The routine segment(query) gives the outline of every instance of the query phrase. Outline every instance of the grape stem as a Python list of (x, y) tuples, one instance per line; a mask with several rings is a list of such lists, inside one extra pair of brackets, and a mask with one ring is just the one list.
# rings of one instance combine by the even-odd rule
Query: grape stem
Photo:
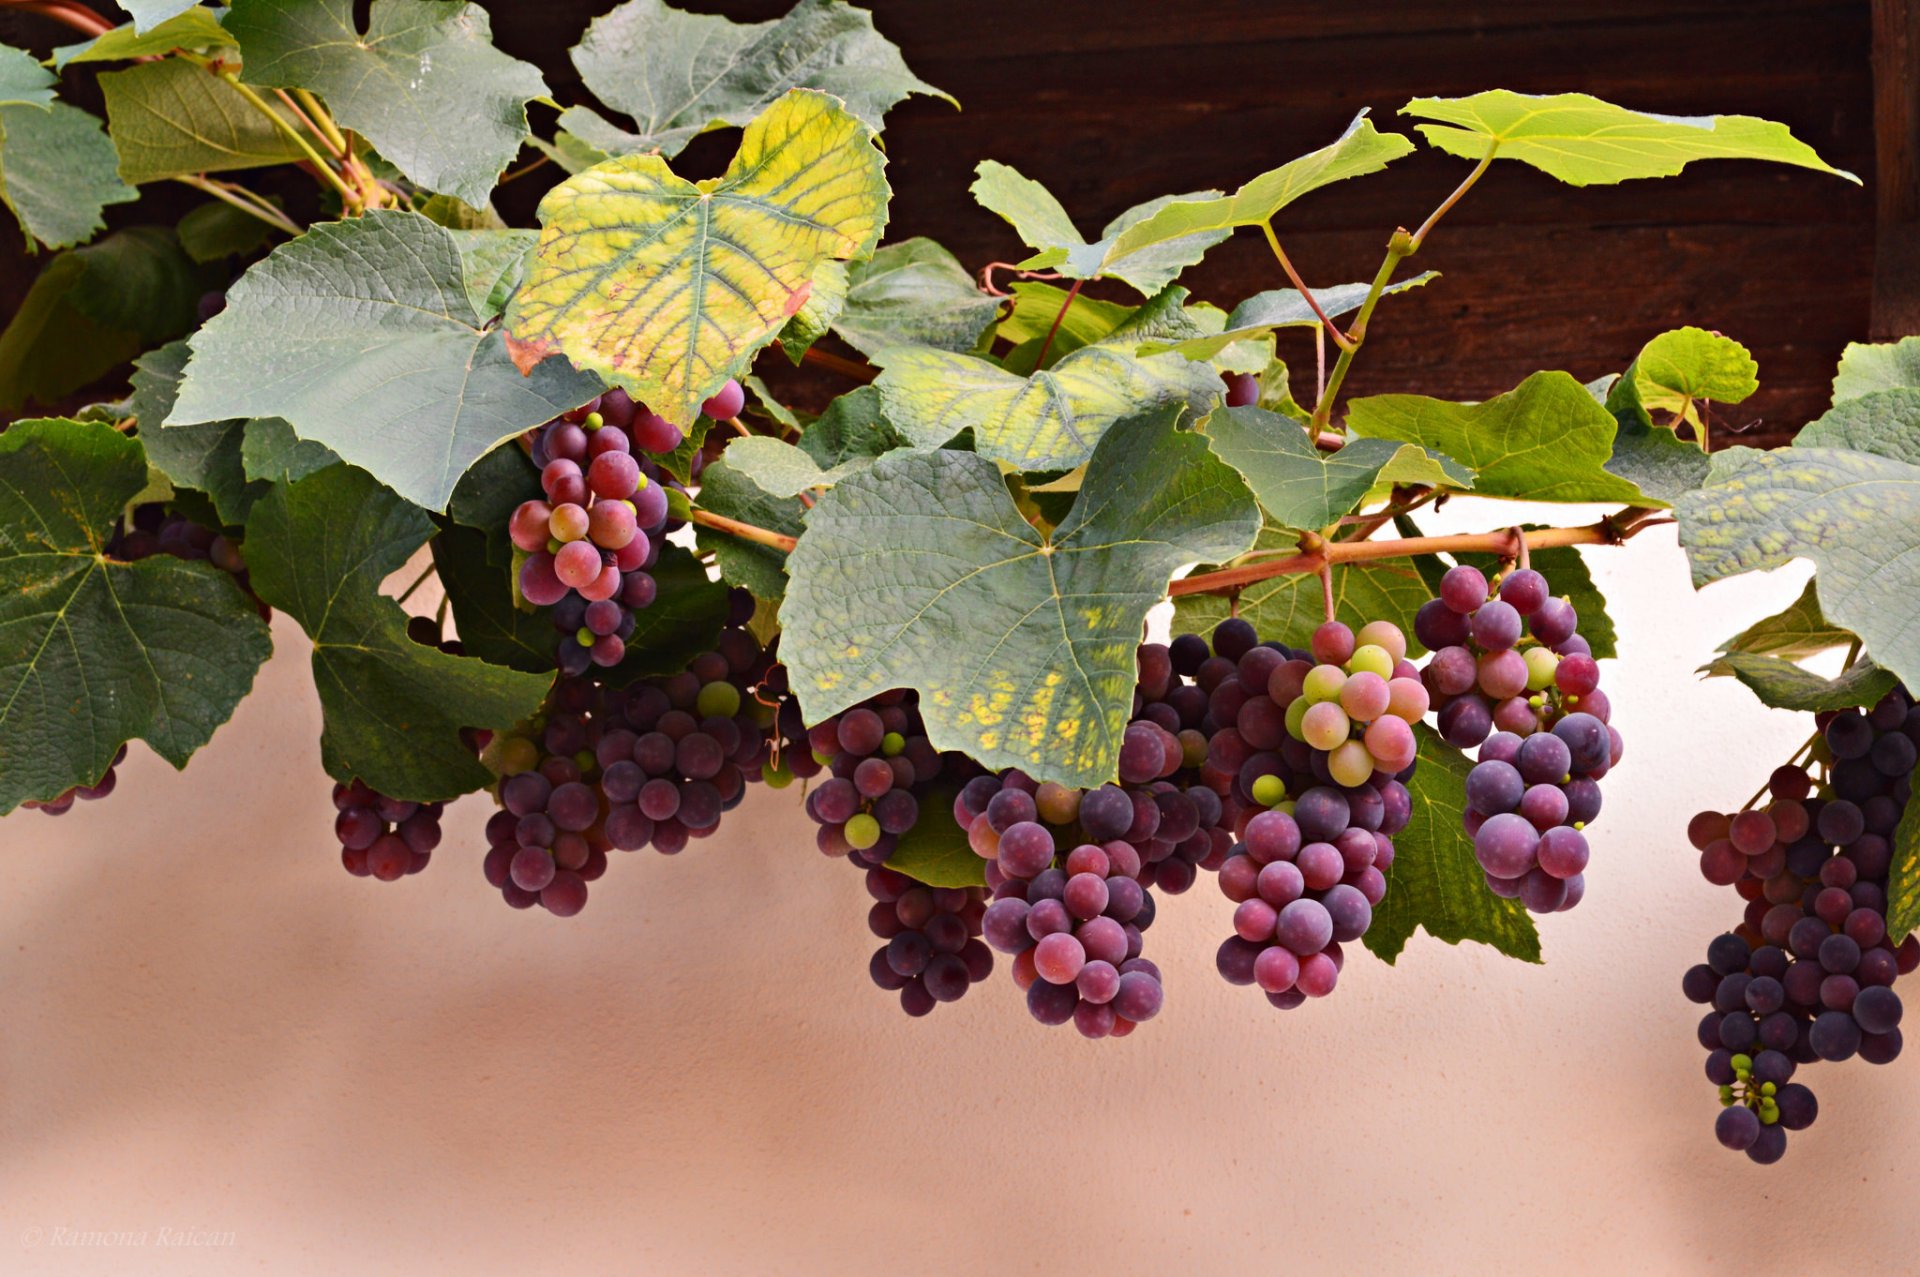
[(245, 188), (201, 175), (177, 176), (175, 180), (214, 197), (294, 237), (303, 234), (302, 229), (282, 212)]
[(313, 169), (336, 190), (349, 212), (359, 212), (366, 206), (361, 193), (348, 185), (311, 145), (301, 131), (295, 127), (252, 88), (241, 82), (237, 71), (224, 70), (220, 74), (247, 102), (272, 122), (275, 127), (301, 150)]
[(1331, 561), (1323, 561), (1318, 572), (1322, 587), (1324, 617), (1327, 622), (1337, 621), (1337, 613), (1333, 585)]
[(691, 522), (731, 534), (745, 540), (764, 545), (786, 552), (791, 552), (797, 544), (796, 537), (762, 528), (696, 507), (689, 511), (688, 518)]
[[(1515, 550), (1515, 530), (1503, 529), (1494, 532), (1401, 538), (1385, 541), (1361, 540), (1330, 541), (1312, 531), (1301, 535), (1299, 552), (1289, 557), (1199, 574), (1170, 583), (1169, 596), (1229, 592), (1261, 580), (1288, 574), (1320, 573), (1325, 565), (1379, 560), (1440, 553), (1479, 552), (1498, 554)], [(1522, 546), (1529, 548), (1584, 545), (1618, 545), (1647, 528), (1672, 522), (1643, 507), (1628, 507), (1593, 524), (1573, 527), (1538, 529), (1519, 534)]]
[(396, 599), (396, 603), (404, 604), (410, 596), (435, 573), (435, 565), (430, 564), (414, 579)]
[(1262, 230), (1272, 251), (1287, 277), (1318, 318), (1325, 334), (1331, 337), (1337, 346), (1344, 351), (1351, 348), (1350, 339), (1324, 311), (1285, 253), (1269, 220), (1262, 223)]
[(91, 37), (97, 37), (114, 29), (114, 24), (71, 0), (0, 0), (0, 6), (23, 10), (60, 22)]
[(1075, 279), (1067, 292), (1066, 298), (1056, 314), (1048, 331), (1033, 367), (1037, 371), (1044, 367), (1046, 357), (1055, 336), (1084, 283), (1082, 279)]
[(870, 383), (880, 374), (878, 369), (862, 361), (848, 359), (810, 346), (802, 355), (803, 362), (814, 364), (825, 369), (864, 383)]

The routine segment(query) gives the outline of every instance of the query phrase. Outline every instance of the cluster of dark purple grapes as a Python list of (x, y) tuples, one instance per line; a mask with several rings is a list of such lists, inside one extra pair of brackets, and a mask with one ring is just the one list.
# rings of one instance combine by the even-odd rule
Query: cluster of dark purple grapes
[[(685, 433), (616, 387), (534, 431), (529, 453), (540, 469), (545, 500), (527, 500), (510, 516), (509, 533), (513, 544), (526, 554), (519, 573), (520, 593), (535, 606), (549, 607), (559, 637), (555, 659), (563, 675), (578, 676), (593, 668), (619, 665), (635, 626), (634, 613), (653, 604), (659, 586), (649, 570), (657, 564), (662, 539), (670, 530), (667, 488), (673, 482), (647, 454), (672, 454), (684, 441)], [(744, 403), (744, 390), (731, 380), (702, 406), (705, 415), (718, 419), (736, 417)]]
[(869, 928), (883, 943), (873, 954), (868, 967), (874, 983), (884, 990), (898, 992), (902, 1008), (912, 1017), (926, 1016), (938, 1003), (958, 1001), (973, 984), (986, 980), (993, 969), (992, 953), (980, 939), (988, 894), (981, 887), (934, 888), (882, 865), (865, 870), (865, 886), (874, 903), (869, 913)]
[(342, 846), (341, 862), (349, 874), (389, 882), (424, 870), (441, 838), (440, 821), (444, 805), (440, 803), (421, 804), (382, 796), (357, 779), (349, 784), (335, 783), (332, 797), (337, 813), (334, 830)]
[(613, 845), (607, 834), (598, 782), (601, 770), (593, 746), (603, 731), (607, 710), (603, 688), (588, 678), (557, 679), (543, 712), (517, 730), (496, 736), (484, 757), (503, 775), (495, 790), (502, 808), (489, 819), (485, 832), (489, 848), (483, 863), (485, 876), (513, 909), (527, 909), (538, 903), (559, 917), (573, 916), (586, 906), (589, 883), (604, 874)]
[(1810, 1126), (1818, 1111), (1812, 1091), (1792, 1079), (1799, 1065), (1858, 1057), (1875, 1065), (1889, 1062), (1901, 1052), (1902, 1003), (1892, 984), (1920, 965), (1920, 935), (1897, 941), (1887, 930), (1887, 882), (1893, 855), (1891, 838), (1911, 797), (1911, 779), (1920, 751), (1920, 709), (1898, 688), (1866, 713), (1851, 709), (1818, 715), (1812, 758), (1824, 767), (1824, 784), (1817, 786), (1806, 767), (1789, 764), (1771, 774), (1766, 806), (1733, 813), (1701, 812), (1689, 822), (1688, 837), (1701, 854), (1702, 874), (1718, 885), (1733, 885), (1748, 905), (1740, 926), (1709, 944), (1706, 962), (1689, 969), (1681, 984), (1687, 998), (1710, 1007), (1698, 1026), (1709, 1080), (1719, 1088), (1722, 1107), (1715, 1124), (1719, 1141), (1763, 1164), (1779, 1160), (1786, 1148), (1786, 1133)]
[(1415, 636), (1434, 653), (1421, 674), (1436, 709), (1441, 737), (1461, 749), (1478, 746), (1477, 764), (1468, 775), (1463, 819), (1488, 889), (1539, 914), (1572, 909), (1583, 897), (1589, 848), (1583, 831), (1601, 809), (1599, 781), (1621, 759), (1624, 742), (1609, 722), (1610, 709), (1590, 646), (1578, 632), (1578, 614), (1568, 600), (1553, 598), (1544, 575), (1526, 566), (1508, 572), (1494, 588), (1478, 568), (1460, 564), (1444, 574), (1437, 597), (1423, 605), (1415, 619)]
[(1345, 958), (1340, 945), (1362, 937), (1386, 891), (1385, 872), (1395, 856), (1392, 838), (1411, 818), (1411, 798), (1404, 784), (1416, 767), (1410, 722), (1425, 712), (1426, 696), (1406, 655), (1405, 636), (1388, 622), (1372, 622), (1357, 633), (1336, 620), (1318, 627), (1306, 652), (1260, 640), (1252, 625), (1235, 617), (1215, 627), (1211, 647), (1197, 635), (1180, 636), (1168, 649), (1173, 672), (1195, 680), (1166, 698), (1181, 708), (1183, 740), (1204, 748), (1197, 781), (1220, 799), (1226, 853), (1218, 863), (1220, 890), (1234, 903), (1233, 930), (1215, 954), (1218, 972), (1233, 985), (1258, 985), (1273, 1006), (1289, 1010), (1332, 991)]
[(781, 712), (783, 734), (792, 743), (783, 756), (787, 772), (803, 779), (825, 776), (807, 795), (805, 809), (819, 827), (815, 842), (828, 856), (849, 856), (866, 868), (883, 864), (919, 818), (921, 799), (938, 779), (958, 780), (967, 764), (962, 756), (940, 754), (927, 738), (913, 693), (893, 689), (819, 723), (801, 729), (797, 702), (786, 700)]

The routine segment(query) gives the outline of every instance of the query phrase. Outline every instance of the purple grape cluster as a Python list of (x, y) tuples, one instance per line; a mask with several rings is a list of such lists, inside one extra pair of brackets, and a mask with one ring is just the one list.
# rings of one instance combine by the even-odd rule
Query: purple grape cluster
[(441, 838), (440, 820), (445, 805), (439, 802), (423, 804), (382, 796), (357, 779), (348, 784), (335, 783), (332, 796), (336, 811), (335, 832), (342, 846), (341, 861), (348, 874), (389, 882), (424, 870)]
[(1920, 754), (1920, 711), (1903, 689), (1895, 689), (1866, 713), (1853, 709), (1818, 714), (1813, 756), (1825, 775), (1818, 785), (1807, 767), (1788, 763), (1771, 773), (1766, 806), (1733, 813), (1702, 811), (1689, 822), (1688, 832), (1708, 881), (1733, 886), (1748, 903), (1740, 926), (1709, 944), (1706, 962), (1687, 970), (1681, 985), (1685, 997), (1709, 1007), (1697, 1028), (1709, 1079), (1721, 1092), (1715, 1133), (1722, 1143), (1765, 1165), (1784, 1155), (1787, 1132), (1803, 1129), (1818, 1115), (1813, 1093), (1792, 1078), (1800, 1065), (1858, 1057), (1873, 1065), (1891, 1062), (1902, 1052), (1902, 1001), (1893, 984), (1920, 966), (1920, 934), (1896, 941), (1887, 928), (1888, 880), (1893, 858), (1892, 838), (1912, 796), (1911, 779)]
[(604, 732), (607, 713), (604, 689), (588, 678), (559, 678), (542, 713), (529, 723), (490, 742), (485, 758), (503, 775), (495, 790), (501, 808), (486, 823), (488, 852), (483, 863), (485, 876), (513, 909), (526, 909), (538, 904), (562, 918), (576, 914), (586, 905), (589, 884), (605, 873), (612, 844), (605, 831), (597, 759), (593, 746)]
[(972, 766), (961, 754), (942, 754), (928, 740), (913, 693), (892, 689), (821, 722), (803, 727), (798, 702), (788, 698), (779, 711), (782, 733), (789, 744), (783, 755), (787, 774), (804, 779), (825, 777), (806, 794), (805, 809), (819, 827), (815, 844), (828, 856), (849, 856), (863, 867), (881, 866), (920, 817), (922, 800), (938, 780), (959, 781)]
[(986, 980), (993, 969), (992, 953), (980, 939), (987, 897), (984, 888), (932, 888), (900, 872), (878, 866), (865, 870), (865, 885), (874, 902), (869, 914), (869, 928), (883, 943), (871, 957), (869, 968), (874, 983), (884, 990), (898, 991), (902, 1008), (912, 1017), (926, 1016), (937, 1004), (956, 1001), (974, 984)]
[(1601, 809), (1599, 782), (1620, 760), (1623, 749), (1589, 644), (1578, 632), (1578, 614), (1569, 601), (1552, 597), (1545, 575), (1524, 566), (1504, 574), (1496, 587), (1473, 565), (1458, 565), (1443, 575), (1438, 594), (1416, 614), (1415, 636), (1434, 652), (1422, 672), (1443, 739), (1460, 748), (1479, 747), (1476, 764), (1467, 777), (1464, 822), (1488, 889), (1539, 914), (1572, 909), (1584, 896), (1589, 849), (1584, 831)]

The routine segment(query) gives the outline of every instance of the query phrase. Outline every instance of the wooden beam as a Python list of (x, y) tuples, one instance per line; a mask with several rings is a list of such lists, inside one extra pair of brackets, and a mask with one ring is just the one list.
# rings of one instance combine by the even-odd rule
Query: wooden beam
[(1876, 237), (1874, 285), (1870, 323), (1871, 335), (1883, 339), (1920, 334), (1920, 0), (1873, 0), (1873, 65), (1876, 147)]

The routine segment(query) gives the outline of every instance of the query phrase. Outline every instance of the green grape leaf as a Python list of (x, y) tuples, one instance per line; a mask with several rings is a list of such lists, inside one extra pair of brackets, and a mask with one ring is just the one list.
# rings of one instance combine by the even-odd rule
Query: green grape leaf
[(1607, 407), (1617, 415), (1628, 409), (1643, 423), (1651, 423), (1650, 411), (1662, 410), (1698, 429), (1701, 421), (1696, 405), (1702, 400), (1720, 403), (1739, 403), (1758, 389), (1757, 364), (1743, 345), (1722, 335), (1692, 326), (1663, 333), (1647, 343), (1608, 396)]
[(231, 257), (248, 255), (265, 246), (275, 230), (268, 223), (225, 202), (216, 201), (193, 208), (179, 220), (176, 229), (181, 248), (193, 262), (204, 264), (223, 261)]
[(977, 179), (969, 188), (976, 201), (1008, 222), (1036, 255), (1019, 264), (1022, 269), (1055, 271), (1070, 279), (1118, 278), (1149, 298), (1170, 284), (1185, 267), (1200, 262), (1206, 251), (1231, 235), (1231, 227), (1216, 227), (1146, 243), (1122, 251), (1118, 245), (1123, 234), (1173, 204), (1218, 199), (1220, 191), (1204, 191), (1160, 197), (1125, 211), (1103, 229), (1100, 240), (1089, 243), (1077, 230), (1061, 204), (1042, 184), (997, 161), (984, 160), (976, 167)]
[(529, 254), (537, 238), (536, 233), (525, 229), (461, 229), (449, 228), (447, 232), (460, 255), (466, 293), (476, 315), (484, 321), (498, 316), (523, 279)]
[(48, 109), (54, 104), (58, 80), (28, 51), (0, 44), (0, 106), (25, 105)]
[[(1341, 564), (1333, 573), (1336, 617), (1355, 628), (1374, 620), (1390, 620), (1407, 635), (1410, 653), (1420, 653), (1412, 625), (1414, 614), (1433, 595), (1428, 585), (1411, 565), (1404, 563)], [(1262, 638), (1305, 647), (1313, 631), (1325, 620), (1320, 580), (1310, 573), (1271, 577), (1248, 585), (1239, 595), (1237, 614), (1255, 626)], [(1215, 626), (1234, 612), (1228, 599), (1216, 595), (1186, 594), (1175, 599), (1174, 632), (1210, 634)], [(1298, 533), (1268, 519), (1253, 546), (1254, 551), (1286, 551), (1296, 545)]]
[(1615, 400), (1607, 400), (1608, 411), (1615, 412), (1618, 428), (1611, 455), (1605, 464), (1606, 471), (1637, 487), (1643, 495), (1658, 503), (1672, 504), (1704, 482), (1710, 463), (1701, 448), (1679, 439), (1671, 429), (1646, 423), (1636, 404), (1617, 408)]
[(1109, 433), (1094, 452), (1081, 492), (1063, 523), (1045, 536), (1023, 519), (993, 461), (958, 452), (897, 453), (826, 491), (806, 517), (806, 530), (789, 559), (781, 654), (808, 719), (815, 722), (889, 687), (914, 688), (934, 747), (962, 750), (989, 768), (1020, 766), (1038, 779), (1085, 787), (1112, 780), (1135, 681), (1135, 651), (1147, 611), (1164, 597), (1169, 575), (1184, 562), (1226, 559), (1247, 548), (1258, 528), (1258, 509), (1236, 473), (1212, 456), (1200, 436), (1176, 429), (1178, 408), (1161, 408)]
[(42, 270), (0, 338), (0, 405), (13, 407), (30, 400), (54, 401), (89, 383), (148, 348), (190, 330), (197, 321), (197, 300), (218, 276), (192, 263), (181, 251), (171, 231), (157, 227), (134, 227), (105, 236), (99, 242), (56, 255)]
[(243, 463), (244, 436), (248, 423), (238, 419), (166, 428), (161, 425), (178, 395), (180, 375), (188, 359), (187, 342), (179, 339), (146, 353), (135, 361), (129, 407), (140, 426), (139, 436), (149, 464), (164, 473), (176, 489), (191, 489), (207, 494), (224, 526), (242, 525), (252, 504), (266, 489), (264, 484), (250, 482)]
[(426, 513), (383, 488), (366, 473), (343, 463), (274, 489), (254, 504), (247, 523), (246, 547), (251, 584), (260, 597), (298, 621), (312, 642), (312, 671), (323, 709), (322, 762), (337, 781), (358, 777), (380, 793), (411, 801), (443, 801), (486, 785), (493, 777), (459, 738), (460, 728), (503, 729), (537, 710), (552, 678), (445, 653), (407, 638), (403, 610), (378, 589), (435, 531)]
[(1512, 958), (1535, 963), (1542, 961), (1538, 934), (1529, 915), (1517, 900), (1502, 899), (1488, 890), (1462, 822), (1465, 805), (1465, 777), (1472, 764), (1460, 751), (1445, 744), (1424, 723), (1415, 728), (1419, 743), (1418, 767), (1408, 786), (1413, 810), (1407, 827), (1394, 836), (1396, 857), (1387, 872), (1387, 891), (1363, 940), (1373, 955), (1393, 965), (1417, 927), (1449, 945), (1469, 940), (1485, 944)]
[(1117, 421), (1164, 405), (1181, 405), (1196, 413), (1206, 412), (1219, 398), (1222, 384), (1210, 368), (1174, 355), (1135, 357), (1133, 347), (1168, 330), (1187, 332), (1192, 327), (1180, 307), (1186, 290), (1171, 286), (1097, 343), (1080, 348), (1044, 370), (1023, 378), (982, 357), (922, 347), (896, 347), (875, 357), (885, 368), (874, 384), (890, 420), (915, 447), (935, 448), (971, 429), (976, 452), (1024, 471), (1069, 470), (1087, 459), (1105, 432)]
[(546, 610), (525, 610), (515, 605), (513, 554), (506, 537), (459, 524), (442, 525), (429, 546), (437, 575), (448, 600), (456, 632), (465, 655), (508, 668), (538, 674), (552, 674), (558, 635)]
[(232, 577), (209, 564), (160, 555), (129, 564), (107, 557), (105, 545), (122, 510), (149, 482), (141, 445), (104, 423), (30, 419), (13, 423), (0, 437), (0, 812), (100, 780), (121, 744), (139, 737), (178, 769), (230, 716), (271, 650), (267, 627)]
[[(1141, 344), (1139, 354), (1147, 355), (1175, 351), (1192, 360), (1212, 360), (1234, 343), (1264, 337), (1286, 327), (1316, 328), (1321, 322), (1306, 299), (1294, 289), (1278, 289), (1259, 293), (1242, 301), (1226, 316), (1222, 330), (1179, 341), (1154, 341)], [(1365, 283), (1352, 283), (1314, 290), (1314, 298), (1330, 319), (1358, 310), (1371, 287)], [(1388, 286), (1382, 296), (1419, 287), (1439, 276), (1437, 272), (1430, 271)]]
[(875, 458), (851, 458), (839, 464), (823, 468), (810, 454), (789, 442), (762, 436), (734, 440), (726, 449), (725, 460), (732, 468), (770, 496), (792, 499), (801, 493), (831, 486), (842, 478), (868, 468)]
[(920, 798), (921, 819), (900, 838), (896, 849), (887, 857), (886, 866), (930, 887), (961, 888), (985, 885), (985, 861), (972, 850), (967, 833), (949, 815), (958, 792), (954, 786), (937, 786)]
[(1838, 402), (1823, 415), (1802, 429), (1794, 441), (1795, 446), (1837, 448), (1870, 452), (1920, 466), (1920, 388), (1899, 388), (1871, 392)]
[(820, 262), (870, 253), (883, 228), (889, 191), (883, 176), (884, 161), (867, 127), (830, 97), (799, 89), (778, 99), (744, 129), (736, 156), (724, 176), (696, 183), (675, 176), (657, 154), (612, 160), (553, 188), (540, 203), (541, 236), (526, 280), (507, 316), (520, 362), (557, 352), (624, 388), (672, 422), (692, 422), (704, 400), (748, 367), (753, 353), (771, 341), (806, 300)]
[(845, 262), (829, 259), (820, 263), (817, 267), (805, 302), (780, 330), (778, 341), (790, 360), (797, 366), (809, 348), (828, 333), (845, 305), (848, 282), (848, 266)]
[(833, 331), (854, 348), (869, 355), (894, 344), (920, 344), (952, 351), (972, 351), (997, 315), (1001, 300), (981, 292), (951, 253), (931, 239), (917, 237), (877, 249), (870, 259), (848, 267), (846, 301), (832, 325)]
[(119, 0), (119, 7), (131, 16), (136, 31), (149, 31), (162, 24), (197, 6), (200, 0)]
[(571, 56), (587, 86), (600, 101), (635, 120), (637, 132), (617, 127), (586, 107), (568, 108), (559, 119), (562, 128), (606, 157), (652, 151), (671, 158), (702, 132), (731, 125), (744, 126), (792, 88), (814, 89), (840, 98), (848, 112), (878, 133), (887, 110), (912, 93), (954, 100), (912, 74), (895, 46), (875, 31), (870, 14), (835, 0), (801, 0), (782, 19), (742, 25), (717, 15), (687, 13), (655, 0), (629, 0), (593, 22)]
[(1731, 652), (1718, 656), (1704, 668), (1707, 675), (1731, 675), (1740, 681), (1766, 706), (1801, 712), (1817, 712), (1853, 707), (1871, 707), (1898, 683), (1893, 674), (1864, 661), (1831, 678), (1816, 674), (1780, 657), (1742, 652)]
[(1796, 557), (1815, 563), (1818, 602), (1825, 617), (1858, 635), (1875, 662), (1912, 686), (1920, 684), (1920, 464), (1872, 452), (1798, 445), (1768, 452), (1739, 447), (1715, 453), (1707, 486), (1682, 498), (1676, 507), (1682, 544), (1689, 554), (1695, 587), (1735, 574), (1777, 567)]
[(304, 152), (226, 80), (188, 60), (169, 58), (99, 75), (111, 134), (118, 151), (118, 173), (127, 183), (142, 184), (179, 176), (262, 167), (302, 160)]
[(879, 392), (869, 384), (841, 395), (831, 402), (824, 413), (805, 428), (797, 445), (825, 469), (858, 458), (874, 458), (896, 448), (907, 446), (907, 440), (886, 417)]
[(727, 619), (730, 593), (724, 584), (711, 578), (706, 567), (690, 550), (670, 543), (661, 545), (659, 561), (648, 570), (658, 583), (658, 597), (652, 605), (635, 613), (636, 628), (628, 640), (627, 656), (607, 677), (622, 685), (637, 678), (675, 674), (685, 669), (693, 657), (711, 649)]
[(1476, 473), (1475, 495), (1555, 502), (1615, 502), (1656, 504), (1649, 495), (1603, 468), (1613, 452), (1617, 423), (1580, 383), (1564, 372), (1535, 372), (1513, 390), (1479, 403), (1456, 403), (1417, 395), (1393, 394), (1355, 399), (1348, 404), (1347, 425), (1355, 435), (1416, 443), (1459, 460)]
[(762, 416), (791, 430), (798, 431), (804, 428), (806, 421), (802, 415), (779, 401), (761, 378), (749, 375), (740, 379), (743, 387), (749, 394), (749, 411), (756, 411)]
[(1746, 628), (1720, 645), (1720, 653), (1777, 657), (1796, 662), (1807, 657), (1848, 645), (1855, 637), (1852, 632), (1832, 624), (1821, 613), (1815, 581), (1809, 580), (1799, 597), (1787, 608)]
[(487, 533), (504, 532), (515, 509), (527, 500), (545, 498), (539, 480), (540, 473), (524, 450), (517, 446), (501, 446), (490, 451), (468, 468), (456, 485), (448, 505), (447, 516), (455, 522)]
[(1781, 124), (1739, 115), (1685, 117), (1632, 111), (1584, 94), (1531, 95), (1495, 89), (1459, 99), (1416, 98), (1400, 110), (1402, 114), (1434, 122), (1415, 126), (1431, 145), (1450, 154), (1476, 160), (1489, 155), (1522, 161), (1567, 184), (1579, 186), (1676, 175), (1690, 162), (1706, 159), (1751, 159), (1777, 162), (1833, 174), (1859, 184), (1856, 176), (1830, 166)]
[(526, 377), (517, 370), (499, 333), (474, 308), (456, 235), (413, 213), (377, 211), (351, 221), (319, 224), (249, 269), (228, 291), (226, 309), (195, 334), (183, 389), (168, 423), (182, 424), (242, 417), (281, 416), (302, 439), (318, 441), (423, 507), (443, 510), (461, 473), (496, 444), (594, 397), (602, 383), (557, 361), (542, 362)]
[(1265, 224), (1295, 199), (1338, 181), (1375, 172), (1414, 149), (1412, 142), (1402, 135), (1378, 133), (1362, 111), (1335, 142), (1251, 179), (1231, 195), (1171, 202), (1121, 233), (1112, 252), (1126, 254), (1190, 235)]
[(34, 241), (53, 249), (83, 243), (104, 227), (103, 208), (136, 199), (139, 194), (116, 174), (117, 157), (114, 146), (93, 114), (56, 101), (50, 105), (28, 104), (0, 105), (0, 195), (24, 230), (30, 248)]
[(176, 49), (202, 51), (237, 47), (237, 41), (223, 28), (215, 9), (195, 7), (144, 30), (136, 24), (125, 24), (88, 41), (55, 48), (52, 59), (55, 68), (64, 70), (69, 64), (129, 60), (142, 57), (162, 56)]
[[(797, 536), (803, 531), (801, 503), (789, 496), (777, 496), (760, 487), (747, 473), (731, 464), (733, 449), (730, 445), (725, 456), (703, 469), (698, 506), (714, 513), (777, 532)], [(697, 528), (696, 542), (703, 553), (712, 553), (724, 581), (750, 590), (759, 599), (779, 601), (787, 589), (787, 555), (778, 550), (702, 526)]]
[(1920, 336), (1910, 336), (1893, 343), (1874, 344), (1850, 343), (1844, 348), (1833, 382), (1833, 400), (1835, 404), (1878, 391), (1902, 388), (1920, 388)]
[(998, 325), (997, 336), (1016, 345), (1041, 342), (1050, 330), (1054, 332), (1052, 351), (1058, 357), (1106, 338), (1140, 308), (1078, 294), (1070, 297), (1068, 291), (1040, 281), (1016, 281), (1010, 286), (1014, 305)]
[[(260, 418), (247, 422), (241, 449), (242, 465), (249, 480), (291, 483), (338, 462), (340, 458), (323, 444), (299, 438), (285, 421), (278, 418)], [(170, 427), (168, 431), (199, 428), (195, 427)]]
[(234, 0), (224, 26), (238, 41), (244, 58), (243, 80), (250, 85), (309, 89), (322, 97), (340, 125), (364, 135), (383, 157), (414, 183), (477, 206), (485, 204), (498, 177), (530, 135), (525, 104), (548, 93), (538, 68), (504, 54), (492, 45), (489, 14), (479, 6), (450, 0), (373, 0), (367, 33), (356, 30), (353, 0)]
[(1888, 883), (1887, 934), (1892, 943), (1898, 944), (1920, 924), (1920, 805), (1909, 802), (1893, 835), (1893, 860)]
[(1332, 454), (1319, 451), (1295, 421), (1253, 406), (1217, 409), (1202, 426), (1216, 455), (1240, 472), (1271, 517), (1286, 528), (1320, 530), (1349, 512), (1378, 486), (1400, 484), (1471, 490), (1474, 474), (1450, 458), (1413, 444), (1384, 439), (1354, 439)]

